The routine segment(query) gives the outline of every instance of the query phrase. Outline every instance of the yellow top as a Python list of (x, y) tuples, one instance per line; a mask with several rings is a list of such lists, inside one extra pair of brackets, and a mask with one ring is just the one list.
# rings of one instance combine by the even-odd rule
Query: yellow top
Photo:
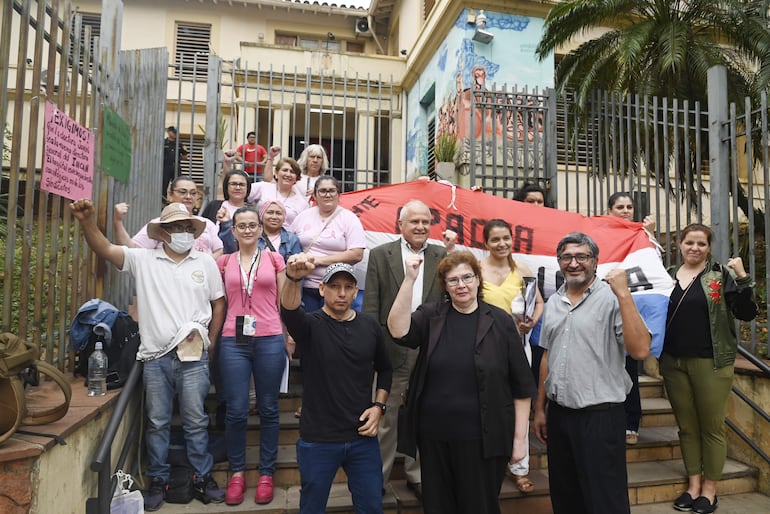
[(516, 270), (510, 272), (503, 283), (499, 286), (484, 280), (483, 285), (483, 301), (498, 307), (511, 314), (511, 303), (515, 297), (522, 294), (522, 290), (524, 283), (522, 278)]

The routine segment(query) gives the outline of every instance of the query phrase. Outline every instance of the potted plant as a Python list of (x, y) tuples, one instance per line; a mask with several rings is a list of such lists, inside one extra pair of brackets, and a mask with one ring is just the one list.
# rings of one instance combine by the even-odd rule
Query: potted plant
[(447, 179), (453, 179), (456, 168), (454, 160), (457, 152), (457, 142), (454, 136), (450, 134), (444, 133), (438, 138), (434, 147), (434, 155), (436, 163), (435, 168), (436, 173), (442, 178)]

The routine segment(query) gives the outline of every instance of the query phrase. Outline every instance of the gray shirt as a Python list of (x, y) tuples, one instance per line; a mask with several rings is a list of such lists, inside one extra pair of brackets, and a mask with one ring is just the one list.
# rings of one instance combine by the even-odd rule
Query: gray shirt
[(607, 283), (597, 278), (585, 291), (581, 300), (573, 307), (566, 295), (565, 284), (548, 299), (545, 308), (540, 343), (548, 352), (548, 375), (545, 382), (545, 388), (548, 399), (568, 408), (578, 409), (609, 402), (614, 403), (623, 403), (633, 384), (625, 370), (625, 352), (622, 321), (619, 305), (616, 297)]

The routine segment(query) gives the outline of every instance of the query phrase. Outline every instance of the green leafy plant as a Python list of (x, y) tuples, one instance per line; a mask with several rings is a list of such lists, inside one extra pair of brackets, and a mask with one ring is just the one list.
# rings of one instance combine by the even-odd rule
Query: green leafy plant
[(437, 162), (454, 162), (457, 151), (457, 141), (452, 135), (446, 134), (442, 134), (436, 142), (434, 149), (434, 155)]
[[(221, 114), (218, 120), (217, 133), (217, 148), (222, 149), (224, 148), (224, 143), (227, 126), (227, 121)], [(198, 128), (202, 133), (205, 139), (206, 135), (206, 130), (204, 126), (199, 124)]]

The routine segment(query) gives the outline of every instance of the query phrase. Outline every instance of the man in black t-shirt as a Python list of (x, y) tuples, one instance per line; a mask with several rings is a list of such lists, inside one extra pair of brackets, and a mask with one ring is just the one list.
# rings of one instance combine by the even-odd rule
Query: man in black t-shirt
[(166, 130), (167, 136), (164, 142), (163, 182), (162, 195), (166, 196), (169, 183), (178, 175), (181, 170), (181, 161), (187, 158), (189, 154), (188, 150), (183, 146), (181, 142), (177, 143), (177, 130), (175, 126), (169, 126)]
[[(382, 465), (377, 435), (380, 418), (384, 413), (392, 378), (392, 369), (381, 327), (373, 316), (355, 311), (350, 307), (358, 292), (357, 283), (352, 266), (342, 263), (328, 265), (318, 291), (324, 299), (323, 308), (308, 314), (301, 307), (301, 280), (315, 268), (314, 257), (300, 252), (287, 260), (286, 279), (281, 298), (281, 316), (303, 357), (303, 409), (300, 421), (300, 437), (297, 443), (297, 457), (301, 479), (300, 514), (324, 514), (333, 478), (340, 466), (346, 471), (355, 511), (360, 512), (382, 512)], [(377, 379), (374, 403), (371, 397), (371, 382), (376, 371)]]

